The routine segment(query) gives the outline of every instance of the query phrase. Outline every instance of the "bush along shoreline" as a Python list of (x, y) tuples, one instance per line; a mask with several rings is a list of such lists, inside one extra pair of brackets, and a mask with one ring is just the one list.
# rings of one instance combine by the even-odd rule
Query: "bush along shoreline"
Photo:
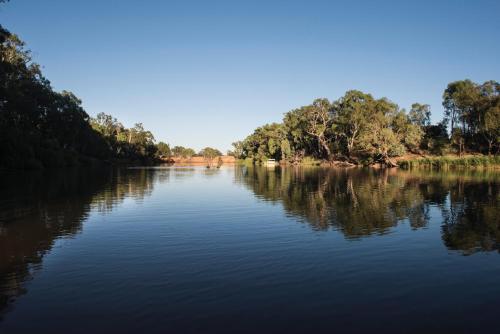
[[(500, 154), (500, 84), (493, 80), (478, 84), (466, 79), (449, 83), (443, 93), (444, 119), (435, 125), (430, 122), (431, 110), (429, 104), (413, 103), (408, 111), (386, 98), (375, 98), (370, 94), (355, 90), (348, 91), (341, 97), (333, 101), (324, 98), (316, 99), (311, 104), (286, 112), (282, 122), (263, 125), (241, 141), (233, 143), (234, 153), (237, 158), (254, 163), (262, 163), (269, 159), (274, 159), (284, 164), (298, 164), (321, 161), (322, 165), (365, 165), (394, 167), (410, 164), (397, 162), (408, 156), (431, 156), (441, 159), (447, 163), (434, 162), (433, 165), (455, 165), (472, 166), (497, 164), (498, 158), (464, 158), (467, 154), (491, 156)], [(451, 155), (456, 155), (456, 159), (447, 158)]]

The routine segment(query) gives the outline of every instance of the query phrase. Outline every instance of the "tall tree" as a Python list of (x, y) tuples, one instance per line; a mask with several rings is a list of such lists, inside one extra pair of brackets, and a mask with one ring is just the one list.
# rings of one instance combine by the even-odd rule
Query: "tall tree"
[(499, 84), (494, 81), (488, 81), (480, 85), (468, 80), (461, 80), (449, 84), (443, 95), (443, 104), (445, 107), (445, 115), (451, 125), (452, 142), (458, 147), (459, 154), (462, 154), (466, 147), (476, 150), (480, 149), (480, 142), (486, 140), (488, 147), (490, 153), (495, 144), (496, 132), (496, 111), (495, 107), (498, 103), (500, 88)]
[(429, 126), (430, 124), (430, 120), (431, 110), (429, 105), (427, 104), (414, 103), (411, 107), (409, 114), (409, 118), (412, 123), (421, 127)]
[(374, 156), (377, 161), (391, 165), (395, 164), (388, 159), (391, 157), (401, 155), (404, 153), (404, 148), (400, 139), (394, 131), (393, 126), (393, 120), (398, 114), (398, 106), (392, 102), (384, 98), (373, 101), (372, 113), (366, 126), (361, 133), (359, 140), (359, 146), (364, 152)]
[(480, 91), (481, 99), (479, 103), (480, 117), (479, 122), (479, 131), (486, 141), (488, 146), (488, 154), (491, 154), (494, 146), (499, 146), (500, 142), (500, 84), (495, 81), (487, 81), (480, 86)]
[(375, 101), (370, 94), (366, 94), (360, 91), (352, 90), (345, 93), (345, 95), (333, 103), (334, 119), (333, 126), (333, 130), (345, 143), (346, 150), (348, 156), (351, 156), (358, 142), (359, 138), (366, 127), (373, 112), (373, 108)]
[(480, 97), (480, 94), (478, 85), (467, 79), (450, 83), (444, 92), (443, 97), (443, 105), (445, 109), (445, 117), (449, 120), (451, 132), (458, 125), (460, 126), (463, 134), (474, 132), (476, 128), (479, 117), (477, 108), (477, 103)]
[(218, 150), (214, 148), (208, 147), (204, 147), (198, 154), (206, 159), (207, 159), (211, 160), (217, 157), (222, 156), (222, 153)]
[(170, 146), (166, 143), (161, 141), (156, 145), (157, 147), (157, 154), (161, 157), (170, 157), (171, 155), (171, 151)]
[(319, 147), (319, 153), (322, 149), (326, 155), (327, 160), (330, 160), (332, 156), (331, 151), (329, 146), (331, 139), (327, 134), (327, 133), (331, 126), (332, 122), (332, 110), (330, 102), (325, 98), (323, 98), (314, 100), (313, 104), (305, 108), (305, 117), (307, 122), (306, 127), (306, 132), (310, 135), (316, 137)]

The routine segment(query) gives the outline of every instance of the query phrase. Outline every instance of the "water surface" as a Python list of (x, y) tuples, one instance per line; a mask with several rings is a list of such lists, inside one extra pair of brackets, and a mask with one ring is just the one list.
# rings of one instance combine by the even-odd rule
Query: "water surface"
[(458, 172), (347, 170), (312, 168), (267, 168), (228, 167), (207, 170), (201, 167), (150, 168), (90, 170), (0, 174), (0, 333), (37, 333), (139, 332), (160, 333), (249, 333), (372, 332), (399, 333), (444, 332), (467, 333), (497, 329), (500, 298), (500, 174), (493, 172)]

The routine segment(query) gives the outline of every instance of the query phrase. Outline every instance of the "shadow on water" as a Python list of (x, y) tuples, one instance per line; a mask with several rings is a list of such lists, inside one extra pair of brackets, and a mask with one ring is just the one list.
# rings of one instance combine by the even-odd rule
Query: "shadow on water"
[(128, 197), (141, 201), (152, 193), (154, 182), (166, 182), (169, 177), (168, 169), (157, 174), (147, 170), (118, 170), (114, 169), (96, 170), (74, 170), (46, 172), (4, 173), (0, 176), (0, 318), (16, 298), (26, 292), (23, 286), (40, 267), (44, 256), (50, 250), (57, 239), (77, 235), (81, 230), (82, 224), (92, 209), (102, 213), (110, 212), (118, 204)]
[(500, 174), (488, 171), (455, 173), (447, 172), (416, 171), (408, 172), (397, 170), (298, 168), (281, 168), (273, 169), (246, 167), (235, 169), (235, 180), (252, 190), (257, 197), (266, 201), (282, 203), (284, 210), (289, 214), (300, 218), (316, 230), (338, 229), (348, 238), (358, 238), (373, 235), (383, 235), (403, 221), (408, 221), (412, 229), (423, 229), (429, 224), (431, 207), (437, 207), (442, 217), (442, 238), (446, 246), (451, 250), (459, 250), (465, 255), (480, 251), (500, 251), (500, 195), (499, 188)]

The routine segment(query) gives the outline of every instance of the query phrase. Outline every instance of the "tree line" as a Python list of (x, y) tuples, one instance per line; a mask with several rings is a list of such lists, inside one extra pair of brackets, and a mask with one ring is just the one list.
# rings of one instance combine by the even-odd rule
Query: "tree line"
[[(487, 154), (498, 154), (500, 147), (500, 84), (494, 80), (479, 84), (466, 79), (449, 84), (443, 93), (444, 119), (437, 124), (430, 124), (430, 107), (426, 104), (414, 103), (408, 112), (386, 98), (375, 98), (370, 94), (355, 90), (347, 91), (345, 95), (334, 101), (323, 98), (314, 100), (312, 104), (295, 109), (285, 114), (282, 122), (269, 124), (260, 127), (242, 141), (233, 143), (234, 149), (230, 154), (238, 158), (262, 161), (271, 158), (292, 163), (301, 162), (308, 158), (330, 161), (337, 160), (368, 164), (375, 162), (390, 163), (392, 157), (401, 156), (408, 152), (438, 154), (476, 152)], [(179, 146), (172, 147), (162, 142), (156, 143), (154, 136), (139, 123), (128, 129), (112, 116), (102, 113), (92, 119), (84, 110), (80, 99), (68, 91), (56, 92), (18, 36), (0, 26), (0, 141), (0, 168), (36, 168), (90, 164), (97, 161), (152, 162), (161, 158), (174, 156), (188, 158), (198, 155), (210, 157), (222, 155), (218, 150), (208, 147), (198, 152), (190, 148)]]
[(152, 133), (144, 129), (142, 123), (136, 123), (133, 128), (129, 129), (126, 128), (112, 116), (104, 113), (100, 113), (94, 118), (90, 118), (90, 123), (91, 127), (105, 138), (109, 148), (113, 152), (114, 156), (125, 158), (135, 154), (163, 159), (173, 157), (190, 158), (194, 156), (200, 156), (212, 158), (223, 155), (217, 148), (206, 147), (197, 152), (191, 148), (180, 146), (175, 146), (171, 148), (169, 144), (161, 141), (156, 143)]
[(92, 164), (98, 161), (150, 162), (155, 159), (158, 150), (153, 135), (139, 123), (129, 130), (110, 115), (100, 114), (95, 118), (91, 118), (82, 107), (82, 101), (69, 91), (55, 92), (49, 81), (42, 73), (40, 65), (34, 62), (30, 51), (25, 48), (25, 43), (15, 34), (0, 26), (0, 142), (0, 168), (35, 168), (72, 166), (84, 164)]
[(223, 153), (217, 149), (210, 147), (206, 147), (201, 150), (197, 152), (194, 149), (181, 146), (175, 146), (172, 148), (169, 147), (168, 144), (164, 144), (163, 156), (167, 158), (171, 157), (175, 157), (187, 159), (197, 156), (213, 158), (224, 155)]
[(25, 43), (15, 34), (0, 26), (0, 142), (0, 168), (39, 168), (73, 166), (94, 164), (102, 161), (130, 163), (150, 163), (172, 155), (188, 157), (198, 154), (205, 155), (221, 154), (217, 149), (207, 148), (197, 153), (192, 149), (176, 146), (171, 149), (169, 145), (163, 142), (156, 143), (154, 136), (139, 122), (129, 129), (111, 115), (100, 113), (94, 118), (90, 117), (82, 107), (82, 101), (71, 92), (67, 91), (58, 92), (53, 89), (49, 81), (42, 73), (40, 65), (34, 62), (30, 51), (25, 48)]
[(479, 152), (487, 154), (498, 154), (500, 147), (500, 84), (495, 81), (488, 81), (480, 85), (469, 80), (461, 80), (449, 84), (443, 95), (444, 119), (437, 124), (430, 124), (431, 109), (428, 104), (414, 103), (408, 112), (386, 98), (375, 98), (370, 94), (355, 90), (346, 91), (345, 95), (334, 101), (323, 98), (314, 100), (312, 104), (298, 108), (286, 113), (281, 123), (267, 124), (258, 128), (243, 140), (233, 143), (234, 153), (238, 158), (247, 159), (257, 162), (271, 158), (293, 163), (301, 162), (306, 157), (328, 161), (337, 160), (368, 164), (374, 162), (391, 163), (391, 158), (401, 156), (407, 153), (440, 155), (454, 152), (461, 155), (466, 152)]

